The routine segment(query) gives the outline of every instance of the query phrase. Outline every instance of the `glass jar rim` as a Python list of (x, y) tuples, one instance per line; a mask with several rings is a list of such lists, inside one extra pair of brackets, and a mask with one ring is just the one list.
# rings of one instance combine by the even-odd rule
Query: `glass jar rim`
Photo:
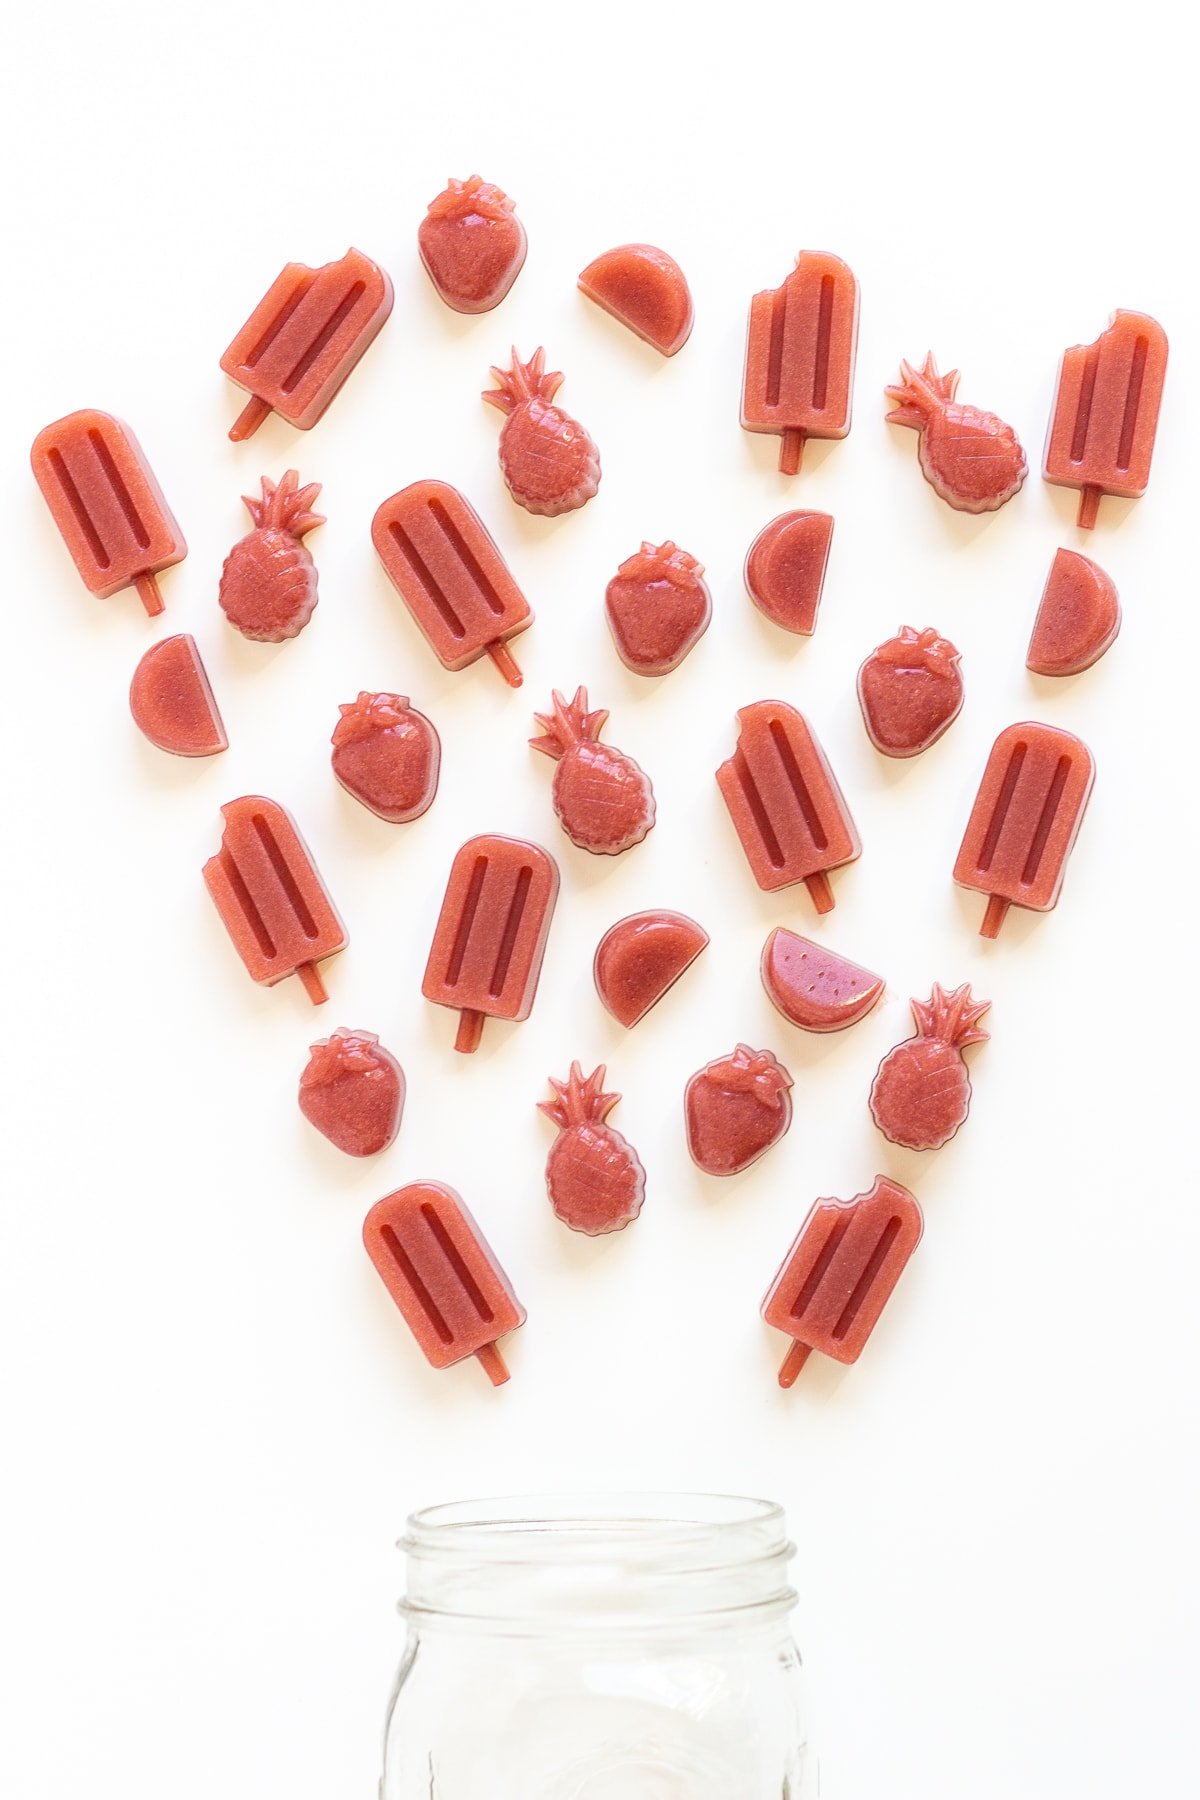
[(614, 1493), (582, 1495), (527, 1495), (435, 1505), (412, 1514), (400, 1544), (408, 1559), (407, 1592), (400, 1609), (412, 1619), (505, 1622), (515, 1628), (640, 1629), (700, 1622), (746, 1622), (787, 1613), (796, 1600), (786, 1578), (792, 1551), (782, 1507), (771, 1501), (733, 1496), (668, 1493)]

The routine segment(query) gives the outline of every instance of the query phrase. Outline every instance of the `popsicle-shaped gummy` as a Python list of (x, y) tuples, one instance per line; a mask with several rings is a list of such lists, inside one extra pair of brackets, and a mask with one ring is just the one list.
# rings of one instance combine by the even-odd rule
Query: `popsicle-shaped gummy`
[(319, 419), (390, 315), (393, 302), (393, 285), (384, 271), (353, 247), (338, 260), (315, 269), (299, 263), (288, 263), (221, 357), (221, 370), (253, 396), (229, 432), (230, 439), (240, 441), (252, 435), (273, 410), (301, 429), (310, 429)]
[(769, 892), (804, 881), (818, 913), (830, 912), (835, 903), (826, 872), (859, 857), (862, 845), (842, 794), (820, 744), (803, 715), (781, 701), (759, 701), (738, 711), (740, 730), (736, 753), (717, 770), (717, 780), (757, 884)]
[(384, 568), (444, 667), (457, 671), (487, 654), (511, 687), (523, 681), (506, 641), (528, 628), (534, 615), (483, 522), (460, 492), (443, 482), (426, 479), (401, 490), (378, 508), (372, 524), (372, 539)]
[(422, 985), (425, 998), (461, 1013), (455, 1049), (468, 1054), (477, 1049), (487, 1016), (514, 1021), (530, 1016), (561, 878), (556, 863), (546, 851), (529, 842), (491, 835), (476, 837), (462, 846), (454, 859)]
[(954, 868), (955, 882), (989, 895), (981, 930), (983, 937), (996, 937), (1011, 904), (1046, 912), (1057, 904), (1067, 859), (1076, 839), (1094, 780), (1094, 763), (1086, 744), (1068, 732), (1035, 722), (1021, 722), (1002, 731), (992, 747)]
[(246, 969), (254, 980), (270, 986), (295, 973), (315, 1005), (328, 998), (316, 964), (346, 947), (345, 929), (294, 821), (282, 806), (261, 796), (251, 795), (236, 799), (220, 808), (225, 822), (220, 850), (203, 867), (204, 880)]
[(813, 1206), (762, 1304), (765, 1321), (794, 1340), (779, 1373), (780, 1386), (791, 1387), (813, 1349), (845, 1364), (856, 1362), (923, 1232), (923, 1219), (919, 1204), (909, 1191), (885, 1177), (877, 1177), (871, 1190), (850, 1200), (821, 1199)]
[(527, 1315), (475, 1220), (454, 1189), (434, 1181), (420, 1181), (396, 1191), (374, 1205), (364, 1221), (363, 1238), (367, 1252), (431, 1366), (442, 1369), (474, 1354), (495, 1386), (510, 1379), (496, 1341), (524, 1323)]
[(859, 290), (853, 273), (838, 257), (822, 252), (802, 251), (792, 272), (778, 289), (756, 293), (751, 302), (745, 365), (741, 421), (747, 431), (781, 434), (780, 469), (790, 475), (799, 471), (806, 438), (845, 438), (851, 424), (851, 393), (857, 345)]
[(151, 617), (164, 611), (155, 575), (186, 557), (187, 545), (139, 444), (129, 427), (106, 413), (86, 408), (45, 427), (34, 440), (30, 456), (34, 476), (82, 580), (93, 595), (106, 598), (133, 584)]
[(1168, 342), (1162, 327), (1149, 315), (1117, 310), (1108, 327), (1093, 344), (1070, 347), (1063, 355), (1044, 454), (1044, 477), (1049, 483), (1080, 489), (1078, 524), (1087, 530), (1095, 526), (1100, 499), (1106, 494), (1127, 498), (1141, 497), (1148, 483), (1168, 355)]

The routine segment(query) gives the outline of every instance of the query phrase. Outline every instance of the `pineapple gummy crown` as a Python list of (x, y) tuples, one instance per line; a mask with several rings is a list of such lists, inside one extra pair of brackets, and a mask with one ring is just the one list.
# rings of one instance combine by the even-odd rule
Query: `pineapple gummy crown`
[(607, 1067), (601, 1064), (585, 1079), (579, 1061), (573, 1061), (566, 1082), (549, 1077), (554, 1099), (538, 1103), (538, 1109), (562, 1131), (581, 1124), (603, 1122), (621, 1098), (620, 1093), (603, 1091)]
[(266, 475), (261, 477), (262, 497), (242, 496), (256, 530), (282, 529), (299, 540), (309, 531), (326, 522), (325, 517), (311, 510), (321, 491), (321, 483), (308, 483), (301, 489), (297, 470), (288, 469), (277, 485)]

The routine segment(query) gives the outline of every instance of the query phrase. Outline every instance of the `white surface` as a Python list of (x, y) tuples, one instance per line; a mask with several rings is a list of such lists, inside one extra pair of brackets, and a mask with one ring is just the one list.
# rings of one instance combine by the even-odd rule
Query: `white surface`
[[(74, 5), (25, 11), (6, 67), (5, 586), (5, 1187), (0, 1306), (4, 1540), (0, 1789), (22, 1800), (319, 1800), (372, 1793), (383, 1701), (399, 1646), (393, 1540), (413, 1504), (519, 1485), (717, 1485), (785, 1500), (799, 1545), (797, 1634), (810, 1667), (825, 1800), (1109, 1800), (1180, 1788), (1196, 1572), (1195, 1025), (1194, 807), (1196, 268), (1190, 182), (1194, 96), (1163, 5), (1067, 17), (1046, 6), (819, 15), (781, 4), (707, 34), (677, 9), (467, 5), (439, 26), (433, 10)], [(418, 983), (452, 850), (485, 829), (531, 834), (559, 857), (564, 886), (534, 1018), (456, 1059), (451, 1016), (422, 1002)], [(442, 1376), (426, 1369), (358, 1244), (366, 1206), (412, 1176), (457, 1184), (484, 1222), (530, 1311), (499, 1393), (472, 1363)], [(859, 1192), (881, 1170), (915, 1187), (927, 1236), (861, 1364), (844, 1374), (820, 1363), (783, 1395), (758, 1300), (813, 1196)], [(375, 562), (367, 526), (380, 499), (421, 475), (447, 477), (479, 504), (537, 609), (515, 695), (486, 667), (442, 673)], [(1011, 919), (994, 947), (948, 874), (986, 751), (999, 727), (1028, 715), (1079, 731), (1095, 750), (1099, 780), (1057, 913)], [(276, 420), (238, 449), (224, 438), (241, 400), (216, 367), (222, 347), (286, 259), (326, 260), (357, 243), (395, 279), (395, 314), (326, 419), (307, 436)], [(87, 404), (131, 420), (190, 539), (155, 627), (131, 595), (98, 603), (78, 583), (31, 482), (25, 451), (42, 423)], [(789, 482), (736, 422), (747, 298), (784, 276), (801, 244), (842, 253), (863, 287), (854, 431)], [(739, 704), (773, 694), (809, 713), (844, 784), (866, 847), (819, 926), (801, 890), (771, 900), (752, 885), (712, 782)], [(1058, 356), (1125, 304), (1164, 320), (1172, 357), (1151, 492), (1078, 535), (1072, 498), (1036, 473)], [(257, 788), (293, 807), (351, 930), (319, 1014), (296, 984), (255, 989), (233, 954), (199, 879), (225, 798)], [(994, 1002), (968, 1129), (939, 1155), (893, 1152), (865, 1111), (870, 1075), (933, 979), (971, 982)], [(978, 522), (950, 513), (919, 477), (914, 435), (882, 424), (881, 387), (928, 346), (1019, 431), (1035, 470), (1014, 503)], [(582, 679), (656, 783), (660, 823), (644, 846), (610, 863), (573, 851), (550, 814), (550, 765), (525, 749), (532, 707)], [(533, 1106), (572, 1057), (606, 1061), (650, 1180), (642, 1221), (613, 1241), (575, 1239), (552, 1220), (540, 1176), (551, 1133)], [(238, 495), (291, 465), (323, 483), (319, 609), (302, 638), (275, 651), (236, 638), (214, 604), (220, 561), (247, 524)], [(567, 371), (562, 397), (601, 445), (604, 485), (581, 515), (532, 521), (505, 496), (481, 386), (512, 341)], [(479, 170), (515, 194), (531, 239), (527, 267), (499, 312), (468, 321), (441, 308), (415, 256), (416, 223), (447, 175)], [(792, 1133), (753, 1173), (722, 1185), (691, 1169), (679, 1119), (685, 1076), (740, 1038), (776, 1049), (797, 1076)], [(364, 686), (408, 690), (443, 734), (442, 790), (413, 827), (378, 824), (334, 785), (327, 750), (337, 706)], [(679, 673), (641, 683), (616, 661), (600, 610), (605, 580), (641, 538), (671, 535), (706, 562), (716, 604), (711, 630)], [(935, 624), (962, 648), (968, 705), (946, 739), (915, 764), (884, 764), (865, 740), (852, 685), (859, 660), (902, 621)], [(410, 1078), (403, 1134), (377, 1163), (348, 1163), (303, 1124), (293, 1094), (309, 1040), (340, 1023), (378, 1029)], [(755, 968), (773, 922), (812, 932), (888, 975), (886, 1003), (842, 1038), (806, 1039), (773, 1014)], [(597, 1005), (589, 959), (605, 926), (647, 904), (693, 911), (714, 942), (666, 1004), (627, 1035)], [(1092, 552), (1118, 581), (1126, 623), (1107, 659), (1075, 682), (1033, 681), (1022, 658), (1046, 568), (1059, 543)], [(140, 741), (124, 706), (132, 666), (157, 633), (196, 633), (233, 740), (212, 762), (175, 763)], [(663, 243), (691, 277), (698, 319), (687, 349), (666, 364), (575, 293), (574, 275), (596, 251), (634, 237)], [(838, 519), (818, 635), (789, 640), (752, 611), (740, 583), (744, 549), (769, 517), (799, 503)]]

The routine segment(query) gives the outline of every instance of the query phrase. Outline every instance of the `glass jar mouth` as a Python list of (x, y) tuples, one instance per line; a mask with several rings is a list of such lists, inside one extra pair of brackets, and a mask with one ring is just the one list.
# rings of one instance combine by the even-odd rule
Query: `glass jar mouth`
[(407, 1592), (400, 1609), (412, 1619), (503, 1622), (512, 1628), (596, 1630), (672, 1628), (682, 1622), (743, 1623), (788, 1612), (796, 1599), (787, 1581), (787, 1565), (793, 1553), (782, 1508), (771, 1501), (723, 1495), (617, 1493), (560, 1497), (529, 1495), (437, 1505), (412, 1514), (400, 1545), (408, 1559)]

